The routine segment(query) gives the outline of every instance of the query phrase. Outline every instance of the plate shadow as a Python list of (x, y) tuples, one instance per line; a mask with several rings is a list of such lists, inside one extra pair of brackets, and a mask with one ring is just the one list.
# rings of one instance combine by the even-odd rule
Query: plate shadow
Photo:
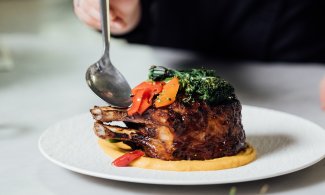
[(283, 149), (286, 148), (291, 145), (294, 144), (295, 141), (293, 137), (289, 135), (285, 134), (250, 134), (252, 135), (247, 135), (247, 142), (251, 144), (257, 151), (257, 155), (260, 157), (264, 156), (269, 155), (275, 152)]

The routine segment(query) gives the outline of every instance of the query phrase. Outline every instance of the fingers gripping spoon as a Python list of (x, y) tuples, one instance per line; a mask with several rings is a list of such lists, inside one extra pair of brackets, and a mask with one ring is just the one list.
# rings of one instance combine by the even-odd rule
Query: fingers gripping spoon
[(109, 0), (100, 0), (101, 4), (102, 34), (104, 42), (104, 53), (100, 60), (95, 63), (89, 67), (86, 73), (86, 80), (88, 84), (92, 91), (109, 104), (115, 106), (122, 107), (126, 107), (131, 104), (130, 91), (131, 91), (130, 87), (128, 83), (121, 73), (115, 68), (111, 62), (109, 54), (110, 40), (109, 10)]

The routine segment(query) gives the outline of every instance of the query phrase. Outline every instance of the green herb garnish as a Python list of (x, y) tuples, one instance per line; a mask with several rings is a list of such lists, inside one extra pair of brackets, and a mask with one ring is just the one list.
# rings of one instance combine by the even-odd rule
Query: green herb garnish
[(226, 81), (218, 76), (216, 76), (214, 70), (199, 69), (183, 70), (179, 71), (171, 69), (166, 68), (161, 66), (152, 66), (149, 70), (149, 79), (156, 81), (168, 80), (171, 78), (176, 76), (179, 80), (180, 85), (180, 89), (185, 95), (182, 100), (186, 103), (194, 102), (196, 98), (197, 99), (205, 101), (209, 103), (219, 103), (226, 100), (229, 100), (235, 97), (234, 92), (234, 88)]

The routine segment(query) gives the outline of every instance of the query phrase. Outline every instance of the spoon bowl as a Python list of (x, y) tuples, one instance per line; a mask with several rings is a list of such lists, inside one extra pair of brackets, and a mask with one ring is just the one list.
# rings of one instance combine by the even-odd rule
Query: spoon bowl
[(114, 106), (121, 107), (126, 107), (131, 104), (131, 100), (130, 95), (131, 89), (128, 83), (122, 74), (115, 68), (111, 62), (109, 55), (110, 35), (110, 31), (108, 22), (109, 20), (109, 13), (107, 13), (109, 9), (107, 6), (109, 6), (108, 0), (101, 0), (102, 33), (104, 42), (104, 53), (100, 60), (95, 63), (89, 67), (86, 73), (86, 79), (87, 83), (94, 93), (109, 104)]
[(89, 67), (86, 73), (86, 79), (87, 83), (94, 93), (102, 99), (111, 105), (119, 107), (127, 107), (131, 104), (130, 93), (131, 90), (129, 85), (126, 81), (122, 74), (113, 66), (102, 66), (99, 64), (103, 63), (103, 58), (97, 62)]

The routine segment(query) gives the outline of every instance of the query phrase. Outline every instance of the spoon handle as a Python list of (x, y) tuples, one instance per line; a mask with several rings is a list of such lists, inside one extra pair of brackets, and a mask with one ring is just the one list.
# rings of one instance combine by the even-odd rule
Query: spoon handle
[(110, 28), (109, 21), (110, 23), (109, 14), (109, 0), (101, 0), (101, 19), (102, 33), (104, 44), (104, 56), (108, 56), (106, 57), (109, 58), (109, 54), (110, 40)]

